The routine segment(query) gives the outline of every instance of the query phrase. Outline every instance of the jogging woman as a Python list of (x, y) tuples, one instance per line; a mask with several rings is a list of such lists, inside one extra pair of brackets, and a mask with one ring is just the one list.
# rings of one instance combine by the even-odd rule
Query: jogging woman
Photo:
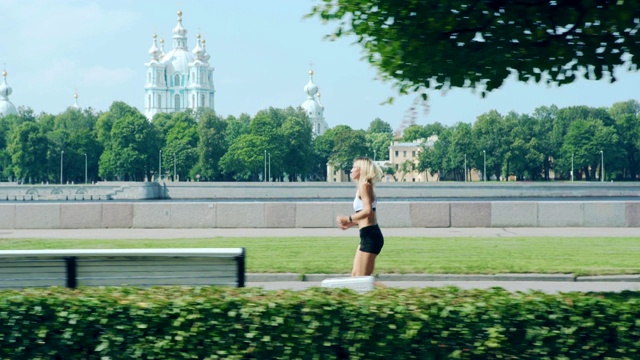
[(374, 269), (376, 257), (380, 252), (384, 244), (384, 239), (377, 222), (376, 211), (377, 201), (374, 190), (374, 182), (378, 180), (382, 177), (382, 170), (369, 158), (365, 157), (361, 157), (354, 160), (351, 172), (351, 179), (357, 183), (357, 189), (353, 204), (354, 214), (350, 215), (342, 215), (337, 217), (337, 222), (340, 228), (345, 230), (351, 227), (358, 226), (360, 234), (360, 243), (357, 248), (353, 264), (351, 276), (368, 276), (372, 274)]

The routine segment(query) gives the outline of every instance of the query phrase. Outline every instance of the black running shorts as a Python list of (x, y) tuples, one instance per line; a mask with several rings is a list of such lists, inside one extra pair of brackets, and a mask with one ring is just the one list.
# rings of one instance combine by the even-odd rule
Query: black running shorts
[(384, 238), (381, 231), (379, 226), (377, 224), (375, 225), (368, 226), (360, 229), (360, 249), (361, 251), (375, 254), (379, 254), (384, 244)]

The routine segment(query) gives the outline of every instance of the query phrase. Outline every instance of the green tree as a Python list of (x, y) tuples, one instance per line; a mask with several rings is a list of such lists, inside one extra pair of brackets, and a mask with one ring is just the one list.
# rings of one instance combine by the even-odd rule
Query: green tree
[(409, 142), (420, 139), (425, 139), (429, 136), (425, 133), (425, 128), (421, 126), (416, 124), (412, 124), (403, 130), (402, 135), (402, 141)]
[(540, 148), (536, 134), (537, 123), (535, 119), (527, 115), (520, 115), (514, 112), (510, 112), (504, 119), (504, 126), (507, 138), (510, 140), (504, 155), (503, 174), (506, 179), (511, 175), (515, 175), (517, 180), (537, 180), (541, 179), (544, 169), (544, 150)]
[(11, 156), (13, 166), (13, 170), (18, 179), (25, 182), (33, 183), (46, 180), (46, 172), (48, 141), (46, 136), (41, 130), (35, 122), (28, 121), (21, 124), (16, 131), (13, 132), (9, 146), (9, 153)]
[[(561, 150), (564, 159), (569, 158), (573, 155), (575, 168), (581, 170), (578, 174), (578, 179), (580, 179), (580, 174), (584, 174), (587, 180), (595, 180), (600, 178), (601, 165), (602, 159), (605, 155), (608, 164), (613, 165), (609, 169), (605, 168), (605, 174), (606, 178), (611, 178), (615, 177), (617, 172), (614, 164), (619, 160), (621, 153), (618, 149), (618, 137), (614, 127), (604, 125), (601, 119), (589, 118), (585, 120), (580, 119), (571, 123), (564, 143)], [(600, 154), (602, 150), (604, 154)]]
[(425, 125), (424, 128), (424, 134), (427, 138), (433, 135), (439, 136), (446, 128), (447, 127), (438, 122), (433, 122), (435, 123)]
[(111, 132), (115, 122), (120, 119), (124, 118), (126, 116), (136, 117), (140, 115), (139, 111), (123, 102), (116, 101), (110, 106), (109, 110), (101, 114), (98, 118), (96, 125), (97, 137), (102, 146), (106, 149), (111, 141)]
[(610, 81), (615, 81), (614, 71), (616, 66), (627, 64), (634, 69), (640, 62), (640, 43), (636, 41), (640, 20), (640, 9), (636, 1), (583, 1), (567, 0), (545, 1), (453, 1), (429, 0), (415, 1), (359, 0), (324, 0), (312, 9), (308, 17), (318, 16), (325, 22), (338, 23), (338, 27), (329, 37), (333, 39), (351, 35), (363, 49), (367, 60), (380, 71), (383, 79), (392, 81), (402, 94), (425, 89), (480, 88), (482, 95), (500, 87), (509, 76), (515, 75), (516, 79), (523, 82), (533, 81), (559, 85), (571, 83), (581, 75), (589, 79), (600, 79), (609, 74)]
[(140, 181), (146, 178), (151, 179), (152, 171), (157, 169), (159, 137), (154, 127), (138, 110), (123, 103), (115, 103), (111, 106), (114, 110), (103, 114), (104, 119), (115, 119), (109, 135), (109, 140), (99, 160), (99, 175), (106, 179), (116, 178), (127, 181)]
[(453, 179), (457, 181), (465, 181), (465, 154), (467, 158), (467, 170), (469, 167), (469, 157), (475, 154), (473, 157), (477, 156), (477, 149), (474, 147), (472, 133), (472, 126), (467, 123), (459, 122), (448, 130), (451, 134), (449, 147), (446, 152), (445, 156), (446, 162), (446, 169), (453, 173)]
[(172, 114), (166, 113), (156, 113), (153, 117), (151, 121), (158, 133), (158, 135), (162, 140), (166, 139), (167, 134), (170, 128), (175, 124), (175, 120)]
[(368, 154), (373, 154), (372, 159), (379, 161), (385, 160), (389, 160), (389, 148), (393, 141), (393, 137), (392, 132), (383, 132), (381, 133), (366, 133), (365, 135), (367, 146), (369, 149)]
[[(287, 145), (284, 140), (281, 129), (287, 115), (283, 109), (277, 109), (270, 107), (269, 109), (258, 111), (249, 125), (249, 133), (257, 139), (260, 139), (264, 142), (256, 150), (261, 152), (263, 161), (267, 157), (268, 167), (266, 177), (270, 180), (280, 179), (284, 173), (284, 157), (287, 152)], [(264, 172), (264, 166), (259, 168), (262, 169), (260, 173)], [(252, 179), (257, 181), (257, 178)]]
[(367, 130), (367, 133), (373, 133), (392, 134), (393, 130), (390, 124), (386, 122), (385, 122), (379, 118), (375, 118), (370, 124)]
[(628, 100), (630, 101), (614, 103), (609, 110), (609, 113), (615, 121), (617, 133), (619, 137), (621, 148), (624, 152), (625, 159), (623, 163), (622, 175), (621, 179), (636, 180), (640, 171), (640, 103), (634, 100)]
[[(55, 116), (51, 122), (49, 116), (38, 117), (39, 125), (46, 128), (49, 141), (47, 177), (52, 181), (59, 181), (60, 171), (60, 158), (64, 150), (63, 163), (63, 182), (84, 183), (86, 169), (87, 181), (96, 179), (98, 174), (98, 160), (103, 150), (97, 139), (95, 130), (98, 116), (90, 109), (82, 110), (69, 108), (64, 112)], [(54, 127), (50, 128), (52, 122)]]
[(225, 140), (228, 147), (232, 145), (240, 136), (249, 133), (249, 125), (251, 122), (251, 117), (247, 114), (243, 112), (237, 119), (231, 115), (227, 117), (226, 121), (227, 125), (225, 136)]
[[(594, 108), (586, 106), (570, 106), (572, 107), (561, 108), (555, 113), (554, 124), (551, 137), (558, 149), (558, 153), (553, 155), (555, 160), (556, 173), (563, 174), (570, 174), (571, 167), (571, 155), (574, 154), (574, 178), (578, 179), (582, 179), (584, 175), (588, 180), (592, 179), (595, 173), (589, 173), (593, 159), (590, 158), (595, 155), (589, 153), (594, 150), (589, 148), (582, 140), (574, 138), (582, 131), (584, 131), (583, 136), (588, 137), (596, 133), (596, 125), (586, 126), (595, 120), (599, 120), (602, 126), (609, 128), (615, 128), (615, 122), (610, 116), (607, 110), (602, 108)], [(599, 157), (599, 152), (605, 146), (601, 143), (590, 147), (598, 147), (597, 154)], [(574, 126), (573, 124), (578, 121), (583, 122), (573, 128), (571, 136), (569, 134), (570, 129)], [(612, 155), (612, 152), (607, 151), (608, 155)]]
[(175, 112), (169, 123), (163, 148), (162, 149), (163, 174), (171, 174), (171, 178), (175, 181), (178, 179), (186, 179), (198, 161), (198, 151), (197, 149), (199, 137), (198, 132), (198, 126), (194, 118), (190, 112)]
[[(21, 125), (28, 122), (37, 124), (42, 134), (46, 134), (46, 130), (42, 124), (42, 119), (47, 118), (54, 118), (50, 115), (42, 113), (37, 118), (32, 109), (28, 107), (20, 106), (16, 114), (8, 115), (0, 119), (0, 178), (14, 179), (16, 177), (15, 170), (10, 149), (14, 133), (19, 130)], [(42, 181), (46, 181), (46, 170), (42, 169), (43, 173)]]
[(453, 132), (451, 128), (447, 128), (439, 135), (438, 140), (434, 142), (432, 148), (424, 144), (423, 149), (418, 155), (418, 159), (417, 170), (421, 172), (428, 171), (431, 176), (438, 174), (438, 179), (447, 179), (450, 170), (450, 163), (448, 160), (448, 152), (451, 145), (451, 139), (453, 135)]
[(543, 154), (544, 167), (543, 171), (545, 181), (550, 179), (551, 162), (548, 160), (552, 158), (559, 160), (560, 152), (560, 148), (564, 138), (555, 138), (553, 129), (556, 116), (558, 109), (555, 105), (548, 107), (542, 107), (536, 108), (531, 116), (535, 122), (535, 137), (540, 150)]
[(11, 142), (12, 133), (18, 129), (21, 120), (17, 115), (13, 114), (0, 118), (0, 181), (4, 178), (13, 178), (14, 174), (14, 169), (12, 162), (11, 155), (9, 151), (9, 146)]
[[(264, 167), (266, 139), (260, 136), (251, 134), (244, 134), (239, 137), (229, 148), (220, 160), (220, 166), (224, 174), (237, 181), (259, 181), (259, 174), (263, 172)], [(283, 155), (273, 151), (273, 153), (268, 150), (266, 151), (271, 155), (272, 167), (276, 160)]]
[(474, 165), (476, 169), (484, 170), (485, 159), (486, 154), (486, 173), (482, 175), (488, 182), (493, 175), (498, 179), (502, 172), (505, 156), (509, 141), (504, 130), (503, 117), (497, 111), (493, 110), (479, 116), (473, 126), (473, 137), (478, 156), (472, 156), (475, 161)]
[(283, 165), (283, 169), (289, 175), (289, 181), (295, 181), (298, 177), (303, 180), (307, 178), (311, 169), (311, 165), (313, 153), (312, 132), (312, 125), (308, 118), (303, 112), (289, 117), (283, 123), (280, 131), (282, 135), (283, 143), (288, 145), (285, 149), (285, 157)]
[(209, 180), (222, 180), (222, 172), (219, 162), (228, 149), (228, 145), (225, 139), (227, 127), (229, 122), (224, 120), (212, 111), (208, 111), (203, 114), (198, 125), (198, 131), (199, 139), (197, 148), (199, 156), (199, 161), (197, 165), (190, 174), (190, 178), (196, 178), (198, 174), (204, 179)]
[(333, 150), (329, 160), (329, 163), (341, 170), (345, 171), (348, 173), (351, 168), (355, 158), (368, 155), (368, 149), (364, 130), (353, 130), (347, 126), (347, 129), (335, 133)]
[(439, 135), (438, 140), (434, 142), (431, 148), (428, 143), (423, 144), (423, 149), (418, 156), (418, 162), (416, 168), (419, 172), (428, 171), (432, 176), (438, 174), (438, 179), (449, 179), (459, 181), (465, 181), (465, 157), (467, 157), (467, 169), (470, 169), (476, 150), (473, 143), (472, 134), (472, 126), (467, 123), (459, 122), (453, 126), (445, 129)]
[(327, 165), (333, 151), (334, 143), (334, 129), (327, 129), (327, 131), (313, 139), (313, 150), (311, 174), (311, 178), (323, 181), (326, 181), (327, 177)]

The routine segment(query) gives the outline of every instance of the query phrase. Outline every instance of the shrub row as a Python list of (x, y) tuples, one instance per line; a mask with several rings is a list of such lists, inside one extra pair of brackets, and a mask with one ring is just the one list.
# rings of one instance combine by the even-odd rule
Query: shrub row
[(144, 289), (131, 288), (33, 289), (18, 291), (0, 291), (0, 359), (328, 359), (640, 359), (640, 293), (602, 294), (571, 293), (552, 295), (537, 292), (511, 293), (498, 288), (487, 290), (462, 290), (455, 288), (406, 289), (379, 289), (361, 296), (347, 290), (312, 289), (304, 291), (269, 291), (253, 289), (163, 287)]

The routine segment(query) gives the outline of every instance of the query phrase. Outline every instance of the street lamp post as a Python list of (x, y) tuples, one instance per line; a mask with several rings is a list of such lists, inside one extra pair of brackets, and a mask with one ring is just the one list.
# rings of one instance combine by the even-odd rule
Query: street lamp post
[(483, 181), (486, 181), (486, 152), (484, 149), (483, 152), (484, 163), (483, 176)]
[(601, 182), (604, 182), (605, 174), (603, 158), (603, 152), (602, 150), (600, 151), (601, 157)]
[(87, 155), (88, 154), (84, 153), (85, 159), (85, 184), (87, 184), (88, 177), (87, 174)]
[(264, 150), (264, 166), (263, 181), (266, 182), (267, 180), (267, 152), (268, 151)]
[(268, 166), (269, 178), (269, 182), (271, 182), (271, 173), (270, 158), (270, 153), (268, 153)]
[(176, 153), (174, 153), (174, 179), (172, 180), (176, 181), (177, 176), (177, 172), (176, 157)]
[(571, 182), (575, 181), (574, 180), (574, 153), (572, 153), (571, 164)]
[(464, 154), (464, 181), (467, 182), (467, 154)]
[(63, 162), (64, 152), (62, 149), (61, 154), (60, 171), (60, 184), (63, 184)]
[(161, 179), (161, 174), (162, 170), (161, 169), (162, 155), (162, 151), (160, 148), (159, 153), (159, 166), (158, 177), (158, 181), (162, 180)]

